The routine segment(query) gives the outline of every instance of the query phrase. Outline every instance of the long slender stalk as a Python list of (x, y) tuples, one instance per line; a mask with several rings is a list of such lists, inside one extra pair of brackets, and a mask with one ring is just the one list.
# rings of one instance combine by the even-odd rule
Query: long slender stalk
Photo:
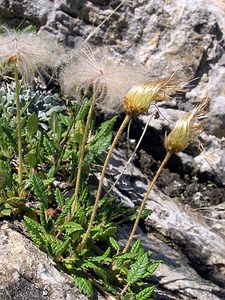
[(119, 295), (120, 298), (118, 299), (121, 299), (127, 290), (130, 286), (130, 283), (127, 283), (125, 287), (123, 289)]
[(71, 217), (73, 217), (73, 216), (76, 211), (78, 203), (78, 196), (80, 185), (81, 176), (82, 172), (83, 162), (84, 158), (85, 146), (87, 142), (89, 130), (91, 119), (94, 109), (94, 105), (95, 101), (91, 101), (91, 104), (89, 109), (85, 127), (84, 134), (81, 146), (80, 147), (80, 158), (78, 166), (76, 180), (75, 187), (75, 191), (73, 197), (74, 198), (73, 203), (71, 209)]
[(127, 131), (127, 157), (131, 156), (130, 155), (130, 132), (132, 120), (131, 118), (128, 124)]
[(55, 172), (57, 171), (62, 159), (64, 148), (69, 138), (70, 133), (73, 127), (75, 120), (74, 118), (74, 120), (67, 130), (65, 137), (63, 139), (60, 144), (60, 148), (58, 156), (55, 163), (55, 167), (56, 171)]
[(19, 95), (19, 82), (18, 69), (16, 63), (15, 66), (14, 70), (15, 76), (15, 98), (17, 114), (17, 131), (18, 149), (18, 160), (19, 164), (18, 168), (19, 186), (19, 194), (21, 193), (22, 189), (23, 185), (22, 187), (23, 173), (22, 175), (23, 170), (22, 153), (22, 139), (21, 120), (20, 102)]
[(167, 152), (167, 153), (164, 159), (156, 173), (152, 181), (149, 186), (145, 195), (143, 199), (140, 207), (134, 224), (126, 245), (124, 249), (123, 248), (123, 253), (126, 253), (132, 241), (138, 225), (141, 215), (147, 200), (150, 193), (156, 181), (160, 175), (163, 168), (170, 158), (172, 154), (172, 152)]
[(107, 190), (108, 195), (112, 191), (119, 181), (129, 165), (136, 153), (141, 143), (146, 132), (150, 122), (151, 122), (152, 119), (154, 115), (152, 115), (148, 120), (146, 123), (145, 127), (140, 138), (139, 139), (139, 140), (132, 154), (126, 163), (124, 167), (122, 172), (120, 174), (116, 180), (110, 188), (108, 192)]
[(85, 244), (90, 234), (91, 229), (97, 212), (98, 207), (102, 189), (103, 185), (103, 182), (110, 157), (124, 129), (130, 120), (130, 116), (128, 115), (126, 115), (118, 131), (117, 132), (116, 136), (115, 136), (105, 160), (104, 163), (100, 179), (97, 193), (93, 210), (88, 226), (87, 230), (80, 244), (77, 249), (77, 250), (81, 250)]

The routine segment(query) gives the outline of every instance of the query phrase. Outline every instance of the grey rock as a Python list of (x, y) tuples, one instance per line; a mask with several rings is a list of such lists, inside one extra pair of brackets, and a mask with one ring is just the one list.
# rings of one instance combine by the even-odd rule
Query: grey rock
[[(108, 45), (115, 55), (120, 56), (122, 60), (129, 60), (133, 59), (135, 63), (140, 63), (149, 67), (151, 71), (152, 76), (164, 76), (176, 71), (182, 76), (184, 80), (189, 80), (195, 77), (198, 69), (207, 69), (210, 63), (218, 61), (222, 54), (222, 47), (220, 42), (222, 33), (217, 22), (216, 18), (208, 7), (203, 5), (204, 1), (185, 1), (179, 2), (175, 0), (168, 1), (142, 0), (137, 1), (126, 1), (112, 17), (106, 21), (90, 40), (98, 45)], [(33, 22), (42, 30), (46, 30), (52, 33), (72, 47), (80, 38), (85, 38), (112, 12), (115, 7), (114, 1), (107, 1), (103, 2), (74, 0), (36, 1), (1, 0), (0, 16), (6, 23), (10, 23), (13, 18), (25, 18)]]
[[(162, 260), (162, 263), (153, 275), (149, 279), (152, 283), (156, 284), (156, 290), (152, 298), (158, 300), (165, 298), (170, 300), (174, 299), (185, 300), (195, 299), (202, 300), (213, 300), (222, 299), (224, 292), (217, 286), (211, 282), (200, 277), (198, 273), (190, 266), (190, 262), (186, 256), (179, 249), (175, 249), (167, 244), (165, 241), (160, 240), (154, 232), (148, 235), (144, 234), (142, 230), (138, 227), (136, 237), (141, 238), (142, 243), (146, 250), (150, 251), (152, 254), (152, 258)], [(125, 245), (130, 229), (127, 225), (122, 225), (118, 234), (121, 245)]]
[[(117, 59), (143, 65), (149, 68), (152, 77), (165, 76), (174, 72), (185, 81), (198, 77), (189, 85), (189, 91), (183, 101), (175, 101), (175, 105), (161, 108), (169, 123), (162, 118), (153, 120), (152, 126), (156, 128), (159, 135), (163, 137), (165, 131), (170, 130), (178, 117), (184, 113), (180, 110), (188, 110), (200, 100), (209, 94), (215, 106), (212, 111), (208, 132), (219, 137), (224, 136), (224, 116), (223, 107), (225, 63), (224, 46), (225, 22), (225, 9), (223, 0), (186, 0), (182, 1), (170, 0), (139, 0), (135, 1), (126, 1), (120, 8), (89, 40), (96, 45), (106, 45)], [(155, 241), (154, 253), (168, 253), (166, 263), (157, 272), (157, 283), (162, 287), (154, 299), (201, 299), (225, 299), (224, 291), (217, 286), (225, 284), (225, 263), (224, 223), (218, 223), (214, 214), (209, 215), (212, 220), (205, 219), (200, 212), (194, 212), (175, 199), (170, 199), (156, 189), (150, 195), (148, 206), (153, 210), (153, 214), (146, 221), (147, 227), (162, 239), (173, 241), (174, 247), (170, 247), (161, 241)], [(71, 47), (88, 37), (97, 27), (114, 9), (117, 1), (47, 0), (0, 0), (0, 17), (3, 23), (13, 26), (17, 25), (24, 19), (23, 26), (33, 22), (41, 31), (47, 31)], [(17, 295), (19, 299), (75, 299), (77, 291), (70, 292), (70, 280), (50, 265), (46, 255), (37, 250), (35, 246), (17, 233), (2, 227), (1, 236), (1, 283), (7, 279), (8, 284), (1, 296), (4, 300), (12, 298)], [(149, 182), (132, 164), (124, 175), (115, 190), (123, 200), (124, 204), (130, 207), (141, 200)], [(208, 139), (208, 143), (205, 147), (205, 154), (224, 183), (224, 148), (221, 142), (213, 137)], [(187, 154), (180, 154), (183, 164), (195, 169), (196, 163), (201, 173), (212, 171), (202, 156), (193, 157)], [(118, 154), (111, 161), (111, 170), (118, 176), (124, 163), (123, 156)], [(10, 254), (15, 262), (9, 263), (7, 259)], [(140, 119), (145, 122), (145, 116)], [(205, 277), (214, 282), (208, 282)], [(28, 273), (24, 272), (27, 266)]]
[[(162, 193), (155, 187), (149, 197), (147, 207), (154, 211), (146, 220), (147, 227), (153, 229), (161, 235), (171, 240), (179, 247), (180, 247), (198, 272), (207, 272), (212, 281), (220, 285), (225, 286), (225, 256), (224, 252), (225, 244), (225, 239), (209, 225), (201, 214), (192, 210), (177, 200), (168, 197)], [(141, 201), (148, 186), (148, 180), (141, 172), (132, 165), (129, 166), (123, 176), (127, 178), (125, 190), (124, 194), (133, 201), (137, 202)], [(121, 155), (116, 150), (113, 157), (111, 160), (111, 168), (117, 175), (121, 172), (125, 163), (123, 155)], [(225, 230), (225, 222), (221, 224)], [(121, 184), (116, 187), (120, 189)]]
[[(213, 55), (206, 52), (203, 60), (201, 65), (199, 65), (199, 71), (197, 75), (201, 75), (196, 85), (187, 96), (190, 101), (195, 102), (209, 95), (212, 99), (218, 96), (224, 95), (224, 77), (225, 57), (220, 47), (219, 53), (212, 44), (211, 53), (216, 53), (220, 55)], [(212, 1), (214, 0), (208, 0), (204, 3), (206, 9), (215, 17), (217, 21), (217, 26), (213, 29), (218, 38), (219, 43), (222, 48), (224, 43), (225, 25), (225, 9), (224, 2), (220, 0)]]
[(203, 143), (204, 149), (201, 154), (195, 157), (194, 160), (195, 164), (198, 169), (199, 172), (204, 174), (216, 174), (217, 178), (219, 182), (225, 185), (225, 147), (224, 139), (221, 140), (216, 138), (215, 136), (204, 134), (200, 135), (203, 139)]
[(0, 3), (0, 17), (4, 23), (15, 26), (16, 22), (17, 24), (21, 23), (22, 19), (24, 18), (28, 20), (39, 27), (47, 22), (48, 14), (52, 11), (54, 7), (54, 3), (52, 1), (48, 0), (47, 1), (43, 0), (33, 1), (25, 0), (21, 1), (17, 0), (1, 0)]
[(154, 107), (151, 108), (148, 115), (139, 116), (139, 120), (141, 120), (144, 124), (145, 125), (148, 121), (149, 117), (151, 120), (149, 124), (150, 127), (152, 127), (157, 130), (160, 135), (165, 136), (165, 132), (169, 133), (173, 128), (178, 119), (183, 116), (185, 112), (177, 109), (165, 108), (159, 106), (158, 111), (159, 113), (157, 118), (151, 118), (152, 113), (154, 116), (154, 112), (157, 111)]
[(223, 42), (225, 30), (224, 22), (225, 16), (224, 6), (222, 0), (192, 1), (186, 0), (181, 2), (176, 0), (166, 1), (147, 0), (131, 1), (125, 1), (121, 7), (96, 31), (97, 26), (108, 16), (112, 13), (117, 4), (113, 1), (104, 1), (58, 0), (52, 1), (0, 0), (0, 17), (4, 23), (12, 25), (19, 24), (24, 19), (23, 26), (29, 22), (33, 23), (42, 31), (48, 31), (59, 39), (72, 47), (95, 31), (95, 33), (89, 40), (96, 45), (105, 45), (117, 60), (130, 62), (148, 67), (151, 77), (166, 76), (174, 72), (185, 82), (197, 78), (189, 85), (188, 102), (179, 102), (179, 107), (186, 110), (192, 107), (195, 102), (208, 95), (214, 98), (223, 94), (224, 70)]
[[(79, 290), (74, 287), (69, 276), (58, 270), (56, 265), (52, 260), (48, 258), (46, 254), (42, 252), (29, 240), (19, 233), (9, 228), (8, 224), (3, 224), (0, 229), (0, 299), (5, 300), (83, 300), (87, 299)], [(96, 295), (96, 299), (102, 299), (100, 296)]]
[(189, 99), (192, 104), (196, 104), (198, 102), (202, 99), (209, 96), (212, 101), (212, 105), (217, 102), (221, 100), (220, 96), (224, 96), (224, 85), (223, 83), (225, 79), (225, 55), (224, 55), (217, 61), (219, 62), (214, 62), (210, 63), (209, 70), (203, 74), (202, 74), (201, 78), (196, 86), (191, 91), (186, 94), (187, 99)]
[(223, 96), (219, 96), (211, 100), (211, 109), (209, 113), (209, 121), (207, 125), (206, 132), (219, 138), (225, 138), (225, 97)]

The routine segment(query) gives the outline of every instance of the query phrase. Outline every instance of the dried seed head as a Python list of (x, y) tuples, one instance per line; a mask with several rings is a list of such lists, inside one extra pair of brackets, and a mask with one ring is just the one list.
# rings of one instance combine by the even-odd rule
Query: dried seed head
[(206, 113), (208, 109), (209, 104), (209, 100), (207, 97), (204, 101), (190, 112), (184, 114), (177, 122), (174, 128), (170, 133), (165, 139), (165, 147), (168, 152), (177, 153), (182, 151), (188, 147), (188, 145), (195, 141), (198, 141), (198, 135), (202, 132), (204, 127), (201, 121), (202, 119), (206, 118)]
[(141, 68), (129, 66), (119, 65), (107, 58), (109, 55), (103, 48), (96, 49), (87, 44), (82, 44), (71, 54), (72, 58), (69, 63), (63, 71), (61, 75), (61, 83), (64, 91), (69, 95), (75, 95), (79, 100), (85, 93), (90, 92), (90, 96), (93, 95), (92, 100), (95, 95), (95, 101), (100, 108), (104, 111), (113, 111), (111, 110), (121, 111), (122, 107), (122, 102), (121, 100), (130, 88), (136, 83), (142, 82), (146, 76), (146, 72)]
[(4, 65), (5, 64), (9, 65), (16, 64), (19, 72), (22, 76), (25, 81), (28, 82), (32, 80), (35, 73), (39, 72), (48, 67), (52, 68), (58, 64), (59, 64), (60, 58), (63, 51), (62, 49), (53, 37), (50, 37), (45, 34), (38, 34), (26, 32), (17, 32), (11, 31), (5, 28), (5, 32), (0, 35), (0, 64)]
[(91, 91), (97, 98), (102, 98), (106, 93), (106, 87), (110, 83), (109, 79), (113, 71), (113, 65), (106, 59), (104, 55), (100, 56), (89, 44), (83, 44), (78, 46), (78, 48), (74, 50), (70, 53), (71, 59), (70, 57), (69, 63), (63, 71), (61, 80), (63, 89), (68, 95), (74, 95), (74, 92), (78, 97), (80, 93), (86, 94)]
[(128, 92), (124, 98), (124, 109), (127, 114), (133, 117), (141, 114), (147, 112), (151, 104), (155, 101), (159, 101), (166, 100), (170, 98), (170, 94), (180, 91), (179, 85), (180, 81), (173, 79), (173, 76), (170, 77), (156, 80), (152, 80), (148, 82), (134, 85)]

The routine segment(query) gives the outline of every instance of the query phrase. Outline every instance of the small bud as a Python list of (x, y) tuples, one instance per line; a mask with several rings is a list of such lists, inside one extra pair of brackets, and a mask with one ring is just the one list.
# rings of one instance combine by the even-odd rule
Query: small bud
[(174, 93), (179, 90), (178, 87), (180, 82), (175, 80), (171, 77), (157, 80), (153, 80), (146, 83), (138, 84), (132, 87), (128, 92), (124, 98), (124, 109), (127, 114), (133, 117), (141, 114), (147, 112), (151, 104), (155, 101), (160, 101), (168, 99), (170, 94)]
[(168, 152), (177, 153), (182, 151), (188, 147), (188, 145), (194, 141), (197, 141), (198, 139), (199, 134), (203, 131), (203, 126), (200, 121), (202, 119), (206, 117), (205, 113), (208, 107), (209, 101), (208, 97), (198, 106), (192, 111), (184, 114), (177, 122), (174, 128), (170, 133), (165, 139), (165, 145), (166, 149)]

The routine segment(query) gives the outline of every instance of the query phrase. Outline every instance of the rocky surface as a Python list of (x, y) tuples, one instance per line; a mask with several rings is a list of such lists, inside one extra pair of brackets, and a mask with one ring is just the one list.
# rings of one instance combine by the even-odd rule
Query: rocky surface
[[(205, 151), (202, 155), (197, 147), (191, 147), (185, 152), (173, 157), (168, 165), (170, 171), (164, 171), (164, 181), (159, 182), (159, 187), (167, 196), (155, 188), (149, 199), (149, 206), (154, 212), (145, 222), (150, 233), (150, 241), (144, 233), (142, 237), (147, 247), (153, 251), (155, 256), (162, 258), (164, 262), (152, 280), (157, 284), (155, 299), (199, 300), (224, 299), (225, 273), (225, 238), (224, 234), (225, 224), (224, 200), (225, 170), (225, 99), (224, 95), (225, 69), (224, 39), (225, 31), (225, 5), (223, 0), (165, 0), (126, 0), (119, 8), (88, 40), (98, 46), (105, 45), (110, 51), (115, 60), (147, 66), (152, 77), (167, 76), (174, 72), (186, 83), (186, 91), (160, 106), (161, 115), (152, 119), (141, 148), (145, 156), (139, 152), (136, 158), (140, 166), (145, 165), (144, 171), (150, 178), (157, 167), (157, 162), (163, 158), (163, 139), (166, 131), (170, 131), (176, 121), (185, 111), (193, 107), (198, 101), (207, 96), (211, 98), (211, 110), (205, 134), (201, 136)], [(0, 17), (3, 23), (12, 26), (34, 24), (42, 31), (47, 31), (71, 47), (88, 37), (97, 27), (121, 2), (116, 0), (83, 0), (0, 0)], [(28, 247), (24, 238), (4, 227), (1, 231), (1, 253), (2, 263), (12, 276), (7, 276), (2, 266), (2, 272), (8, 280), (8, 285), (2, 299), (10, 299), (24, 291), (24, 299), (77, 299), (66, 297), (68, 284), (55, 286), (58, 294), (57, 298), (47, 287), (47, 295), (42, 294), (46, 291), (44, 281), (38, 284), (36, 279), (42, 280), (39, 275), (22, 275), (26, 264), (28, 268), (28, 273), (38, 267), (38, 260), (44, 260), (47, 268), (54, 269), (52, 278), (61, 278), (55, 282), (70, 282), (48, 262), (45, 254), (39, 252), (33, 256), (34, 245), (28, 241)], [(131, 206), (140, 201), (147, 186), (147, 178), (132, 165), (125, 173), (115, 190), (125, 204)], [(12, 250), (7, 250), (7, 246), (14, 247), (13, 238), (17, 244), (21, 237), (22, 244), (20, 250), (12, 258), (19, 263), (13, 266), (13, 262), (3, 264), (7, 257), (8, 252), (13, 255)], [(124, 163), (122, 156), (117, 154), (111, 166), (116, 178)], [(132, 130), (143, 127), (149, 116), (143, 116), (133, 125)], [(25, 265), (19, 258), (22, 252), (26, 253)], [(125, 238), (122, 234), (129, 230), (122, 230), (121, 243)], [(45, 285), (52, 286), (45, 277)], [(133, 133), (135, 141), (139, 134)], [(149, 141), (153, 147), (149, 150)], [(28, 293), (30, 289), (34, 298)], [(185, 181), (187, 176), (192, 180)], [(200, 185), (198, 178), (202, 181)]]
[[(147, 236), (140, 228), (137, 232), (137, 236), (140, 237), (145, 248), (152, 252), (154, 258), (161, 259), (163, 262), (157, 270), (150, 280), (156, 285), (156, 290), (152, 299), (157, 300), (167, 299), (168, 300), (188, 300), (193, 299), (206, 300), (210, 299), (212, 300), (223, 299), (224, 295), (224, 291), (214, 284), (207, 280), (201, 278), (194, 268), (190, 267), (190, 262), (186, 256), (180, 251), (170, 246), (165, 242), (164, 242), (156, 235), (151, 233)], [(125, 243), (127, 236), (121, 235), (121, 243)], [(123, 232), (129, 231), (129, 228), (124, 227), (120, 230)]]
[[(188, 0), (179, 1), (175, 0), (159, 1), (153, 0), (123, 1), (108, 0), (102, 1), (56, 0), (36, 1), (0, 0), (0, 17), (3, 23), (13, 26), (20, 24), (22, 27), (30, 23), (35, 24), (38, 29), (50, 32), (69, 46), (73, 46), (90, 35), (105, 18), (111, 14), (118, 4), (124, 2), (118, 9), (88, 40), (96, 45), (104, 45), (109, 48), (115, 59), (123, 61), (131, 61), (135, 64), (140, 64), (148, 67), (152, 77), (158, 76), (162, 77), (175, 72), (188, 86), (186, 97), (178, 103), (176, 108), (188, 110), (195, 103), (207, 95), (212, 96), (212, 103), (220, 107), (224, 105), (222, 99), (217, 97), (224, 95), (224, 57), (225, 10), (223, 1), (203, 0), (194, 1)], [(219, 137), (224, 136), (224, 132), (220, 128), (225, 117), (221, 110), (218, 122), (211, 123), (210, 131)]]
[[(16, 231), (11, 229), (7, 224), (3, 224), (0, 229), (0, 299), (3, 300), (83, 300), (88, 299), (80, 293), (73, 285), (70, 278), (62, 272), (57, 269), (55, 264), (52, 260), (48, 258), (46, 254), (40, 251), (32, 242)], [(96, 294), (96, 299), (102, 299), (101, 297)]]
[[(145, 246), (152, 251), (157, 258), (163, 260), (163, 263), (156, 273), (154, 279), (158, 287), (161, 287), (158, 292), (162, 297), (167, 295), (168, 299), (223, 299), (225, 296), (225, 289), (220, 289), (219, 286), (225, 287), (225, 258), (224, 254), (225, 242), (224, 236), (214, 230), (213, 226), (217, 221), (208, 224), (205, 218), (198, 212), (192, 210), (177, 200), (168, 197), (156, 188), (154, 188), (149, 197), (147, 207), (153, 211), (151, 215), (146, 219), (145, 224), (150, 234), (149, 239), (139, 231), (136, 236), (142, 236)], [(130, 206), (130, 201), (135, 202), (141, 201), (148, 186), (148, 179), (136, 168), (132, 165), (130, 165), (115, 188), (115, 191), (121, 193), (124, 204)], [(125, 163), (124, 156), (116, 151), (111, 161), (110, 168), (110, 172), (115, 179), (121, 172)], [(127, 226), (126, 228), (121, 228), (119, 236), (122, 243), (124, 243), (130, 230)], [(164, 290), (168, 290), (172, 293), (166, 294)], [(156, 299), (164, 299), (155, 295)], [(214, 283), (211, 282), (206, 279), (211, 279)]]

